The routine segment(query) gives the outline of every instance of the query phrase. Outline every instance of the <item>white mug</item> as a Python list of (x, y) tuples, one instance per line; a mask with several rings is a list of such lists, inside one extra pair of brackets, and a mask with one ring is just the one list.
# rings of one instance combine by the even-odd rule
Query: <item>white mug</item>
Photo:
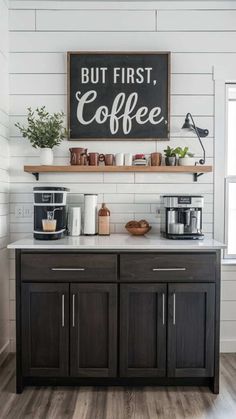
[(169, 233), (172, 234), (184, 234), (184, 224), (180, 223), (170, 223), (169, 226)]
[(123, 166), (124, 164), (124, 154), (122, 153), (117, 153), (115, 156), (115, 160), (116, 166)]
[(124, 157), (125, 165), (126, 166), (132, 166), (132, 154), (130, 153), (126, 153)]

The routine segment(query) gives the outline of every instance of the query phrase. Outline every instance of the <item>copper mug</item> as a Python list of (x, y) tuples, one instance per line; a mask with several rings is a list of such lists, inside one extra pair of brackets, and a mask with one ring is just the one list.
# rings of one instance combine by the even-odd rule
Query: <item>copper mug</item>
[(153, 153), (151, 153), (151, 166), (161, 166), (162, 157), (161, 153), (155, 152)]
[(87, 149), (83, 148), (70, 148), (69, 150), (71, 154), (70, 159), (70, 164), (73, 165), (87, 165)]
[(104, 154), (100, 154), (96, 152), (92, 152), (88, 154), (88, 157), (89, 165), (94, 166), (98, 166), (99, 164), (99, 162), (103, 162), (105, 159), (105, 158)]
[(105, 165), (108, 166), (113, 166), (114, 162), (114, 155), (112, 154), (106, 154), (104, 158)]

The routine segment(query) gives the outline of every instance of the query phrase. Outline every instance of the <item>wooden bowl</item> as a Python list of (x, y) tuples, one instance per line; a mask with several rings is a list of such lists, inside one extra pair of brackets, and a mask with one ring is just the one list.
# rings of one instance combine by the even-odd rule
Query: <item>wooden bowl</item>
[(126, 230), (131, 234), (137, 236), (141, 236), (146, 234), (151, 230), (151, 226), (147, 226), (149, 227), (126, 227)]

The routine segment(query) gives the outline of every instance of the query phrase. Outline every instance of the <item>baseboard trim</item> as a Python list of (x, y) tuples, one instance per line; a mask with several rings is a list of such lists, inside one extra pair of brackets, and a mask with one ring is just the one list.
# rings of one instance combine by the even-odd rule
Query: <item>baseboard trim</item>
[(225, 353), (236, 353), (236, 339), (222, 339), (220, 343), (220, 352)]
[(0, 349), (0, 366), (2, 365), (8, 355), (10, 351), (10, 341), (8, 340), (4, 346)]

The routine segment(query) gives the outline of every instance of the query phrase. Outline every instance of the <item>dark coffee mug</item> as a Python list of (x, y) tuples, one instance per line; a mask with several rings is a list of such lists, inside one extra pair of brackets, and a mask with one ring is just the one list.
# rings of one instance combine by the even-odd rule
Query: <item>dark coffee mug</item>
[(90, 152), (88, 156), (89, 164), (89, 165), (94, 166), (98, 166), (99, 162), (102, 161), (100, 162), (104, 161), (105, 157), (103, 154), (100, 154), (96, 152), (91, 152), (91, 154)]
[(112, 154), (106, 154), (104, 157), (105, 165), (109, 166), (113, 166), (114, 162), (114, 155)]

